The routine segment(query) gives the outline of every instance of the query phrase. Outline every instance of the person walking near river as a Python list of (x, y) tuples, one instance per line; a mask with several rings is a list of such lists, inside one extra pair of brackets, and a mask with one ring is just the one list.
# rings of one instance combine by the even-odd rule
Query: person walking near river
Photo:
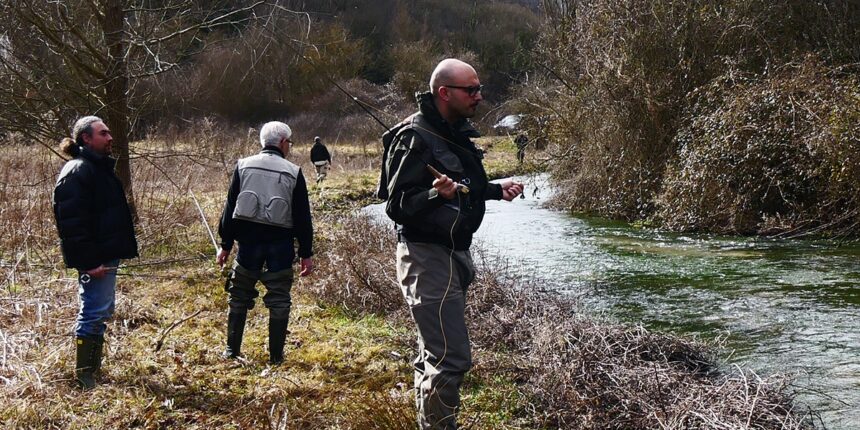
[(524, 132), (519, 134), (514, 141), (517, 150), (516, 155), (517, 160), (520, 165), (524, 162), (525, 153), (528, 142), (528, 138)]
[(522, 192), (522, 185), (507, 179), (500, 184), (489, 182), (482, 163), (482, 153), (470, 138), (480, 136), (469, 122), (482, 98), (480, 84), (476, 71), (467, 63), (454, 59), (445, 59), (437, 65), (430, 79), (430, 91), (417, 95), (420, 110), (383, 135), (384, 159), (378, 196), (387, 200), (386, 213), (395, 222), (398, 239), (396, 255), (398, 281), (417, 328), (419, 351), (413, 365), (419, 426), (423, 429), (455, 429), (460, 400), (459, 391), (465, 374), (472, 366), (470, 344), (465, 319), (466, 292), (476, 273), (469, 249), (474, 235), (484, 217), (486, 200), (512, 200)]
[(72, 129), (71, 138), (64, 138), (60, 145), (61, 152), (73, 158), (62, 167), (53, 192), (52, 204), (60, 241), (61, 250), (66, 267), (77, 269), (80, 307), (75, 328), (76, 361), (75, 376), (78, 385), (86, 391), (96, 386), (95, 375), (101, 369), (106, 321), (114, 314), (117, 271), (120, 259), (137, 258), (138, 250), (132, 216), (122, 184), (114, 172), (116, 160), (111, 157), (112, 135), (106, 124), (97, 116), (86, 116), (77, 120)]
[(300, 167), (284, 159), (291, 147), (291, 130), (287, 124), (280, 122), (268, 122), (260, 129), (261, 153), (239, 160), (234, 171), (219, 226), (222, 247), (215, 260), (221, 267), (226, 263), (235, 241), (240, 245), (228, 284), (229, 306), (226, 350), (223, 355), (228, 358), (239, 357), (248, 310), (253, 308), (257, 297), (256, 282), (261, 281), (268, 290), (262, 301), (269, 310), (269, 363), (277, 365), (283, 362), (283, 354), (291, 306), (291, 290), (294, 276), (292, 266), (295, 255), (294, 241), (298, 240), (301, 276), (309, 275), (313, 271), (312, 250), (313, 230), (306, 182)]

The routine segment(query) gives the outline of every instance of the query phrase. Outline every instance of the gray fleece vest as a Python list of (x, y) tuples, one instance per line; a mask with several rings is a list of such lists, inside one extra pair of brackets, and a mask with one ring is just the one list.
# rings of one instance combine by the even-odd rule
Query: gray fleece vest
[(293, 228), (292, 209), (292, 196), (296, 185), (299, 167), (276, 154), (266, 152), (238, 160), (238, 166), (240, 181), (240, 191), (237, 198), (233, 218), (285, 228)]

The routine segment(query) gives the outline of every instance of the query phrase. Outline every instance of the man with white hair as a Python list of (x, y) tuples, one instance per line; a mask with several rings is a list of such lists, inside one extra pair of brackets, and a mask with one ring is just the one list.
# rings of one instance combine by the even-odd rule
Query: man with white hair
[(293, 279), (292, 263), (295, 258), (294, 240), (298, 240), (301, 276), (306, 276), (313, 271), (312, 252), (313, 230), (306, 181), (299, 167), (285, 159), (291, 146), (291, 130), (287, 124), (280, 122), (268, 122), (260, 130), (261, 153), (239, 160), (234, 172), (219, 226), (222, 247), (215, 260), (221, 266), (225, 265), (235, 241), (240, 245), (228, 283), (229, 305), (226, 358), (239, 357), (247, 314), (257, 297), (256, 282), (261, 281), (268, 290), (262, 301), (269, 310), (269, 363), (275, 365), (282, 363), (291, 303), (291, 290)]
[(419, 426), (423, 429), (455, 429), (460, 400), (459, 389), (465, 374), (472, 366), (469, 338), (465, 320), (465, 300), (467, 287), (475, 277), (475, 269), (469, 250), (473, 235), (483, 221), (486, 200), (512, 200), (522, 192), (522, 185), (509, 180), (490, 184), (482, 163), (483, 153), (470, 139), (480, 135), (469, 122), (482, 98), (482, 88), (475, 70), (467, 63), (454, 59), (446, 59), (438, 64), (431, 77), (430, 92), (418, 94), (419, 111), (383, 135), (385, 158), (377, 196), (387, 200), (386, 213), (395, 222), (398, 236), (397, 256), (397, 278), (418, 330), (418, 355), (414, 363)]

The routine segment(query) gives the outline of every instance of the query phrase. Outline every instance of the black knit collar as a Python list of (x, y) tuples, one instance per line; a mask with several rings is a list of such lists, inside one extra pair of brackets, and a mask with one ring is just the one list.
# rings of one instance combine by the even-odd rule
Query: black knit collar
[(285, 156), (283, 152), (279, 147), (270, 145), (266, 145), (261, 151), (261, 153), (275, 153), (281, 157), (284, 158)]

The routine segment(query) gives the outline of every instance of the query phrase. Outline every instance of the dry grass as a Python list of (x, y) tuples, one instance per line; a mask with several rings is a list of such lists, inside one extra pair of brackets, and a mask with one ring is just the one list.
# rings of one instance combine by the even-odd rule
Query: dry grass
[[(82, 397), (72, 382), (73, 353), (72, 328), (77, 310), (76, 283), (72, 272), (62, 269), (50, 205), (50, 193), (62, 160), (35, 147), (12, 147), (0, 169), (5, 202), (2, 216), (3, 302), (0, 312), (0, 405), (0, 419), (6, 428), (272, 428), (367, 428), (352, 424), (362, 422), (350, 405), (364, 404), (369, 394), (386, 399), (381, 410), (393, 428), (407, 428), (414, 420), (407, 388), (397, 384), (408, 369), (407, 351), (400, 340), (402, 331), (373, 316), (347, 318), (337, 307), (319, 307), (306, 291), (310, 281), (298, 281), (295, 290), (298, 296), (292, 320), (288, 364), (280, 368), (265, 367), (267, 314), (261, 306), (251, 314), (244, 348), (248, 361), (226, 362), (217, 357), (223, 347), (226, 307), (223, 279), (210, 262), (214, 251), (187, 189), (192, 189), (213, 228), (218, 219), (235, 157), (255, 153), (258, 147), (239, 133), (235, 136), (203, 128), (195, 140), (146, 141), (135, 143), (134, 178), (140, 221), (137, 228), (142, 258), (128, 263), (119, 277), (117, 310), (109, 328), (103, 382), (94, 392)], [(22, 184), (15, 176), (28, 169), (34, 183)], [(298, 150), (292, 159), (299, 162), (307, 156)]]
[[(513, 387), (505, 396), (506, 422), (533, 428), (603, 429), (656, 428), (756, 428), (803, 429), (812, 427), (810, 418), (792, 410), (792, 398), (787, 391), (786, 380), (779, 376), (762, 377), (741, 369), (721, 369), (712, 351), (717, 345), (706, 345), (693, 340), (649, 332), (644, 327), (619, 325), (583, 314), (575, 301), (550, 293), (535, 293), (537, 286), (511, 275), (505, 264), (484, 256), (475, 283), (470, 287), (467, 315), (476, 363), (472, 378), (467, 380), (465, 392), (494, 380), (504, 380), (498, 391)], [(334, 300), (358, 315), (369, 313), (384, 315), (395, 324), (410, 323), (401, 306), (392, 305), (400, 296), (392, 269), (393, 241), (385, 238), (386, 229), (360, 217), (345, 220), (337, 237), (339, 247), (330, 249), (329, 261), (342, 263), (332, 282), (325, 282), (331, 289), (318, 292), (317, 296)], [(466, 397), (464, 416), (488, 419), (481, 414), (492, 400), (476, 395)], [(360, 263), (350, 260), (358, 251), (362, 256)]]
[[(0, 223), (3, 269), (0, 314), (0, 420), (6, 428), (135, 428), (408, 429), (415, 423), (411, 386), (412, 328), (393, 278), (393, 244), (391, 232), (349, 214), (349, 209), (367, 202), (367, 190), (345, 192), (366, 185), (377, 153), (364, 154), (360, 146), (334, 146), (335, 164), (344, 159), (345, 171), (335, 171), (321, 189), (311, 186), (316, 224), (317, 274), (297, 281), (286, 365), (274, 368), (265, 365), (267, 312), (260, 306), (250, 314), (244, 346), (245, 360), (227, 361), (218, 358), (224, 342), (226, 299), (220, 274), (211, 263), (212, 249), (187, 190), (192, 188), (211, 225), (216, 222), (235, 156), (256, 152), (256, 146), (239, 132), (234, 136), (213, 130), (194, 139), (152, 140), (135, 144), (134, 174), (140, 221), (138, 228), (143, 258), (128, 262), (119, 281), (117, 311), (109, 327), (102, 385), (83, 396), (72, 384), (72, 328), (77, 308), (76, 287), (72, 272), (62, 269), (50, 209), (50, 192), (61, 161), (34, 147), (11, 147), (0, 167), (5, 205)], [(468, 314), (475, 347), (475, 367), (464, 385), (464, 429), (578, 428), (674, 428), (736, 426), (802, 428), (802, 421), (785, 410), (791, 405), (778, 380), (720, 376), (701, 345), (650, 333), (640, 328), (620, 327), (588, 319), (560, 298), (525, 293), (524, 283), (503, 269), (483, 267), (470, 295)], [(513, 164), (512, 152), (491, 153), (497, 175)], [(35, 182), (26, 184), (10, 180), (26, 168)], [(297, 144), (293, 160), (306, 159), (304, 148)]]

